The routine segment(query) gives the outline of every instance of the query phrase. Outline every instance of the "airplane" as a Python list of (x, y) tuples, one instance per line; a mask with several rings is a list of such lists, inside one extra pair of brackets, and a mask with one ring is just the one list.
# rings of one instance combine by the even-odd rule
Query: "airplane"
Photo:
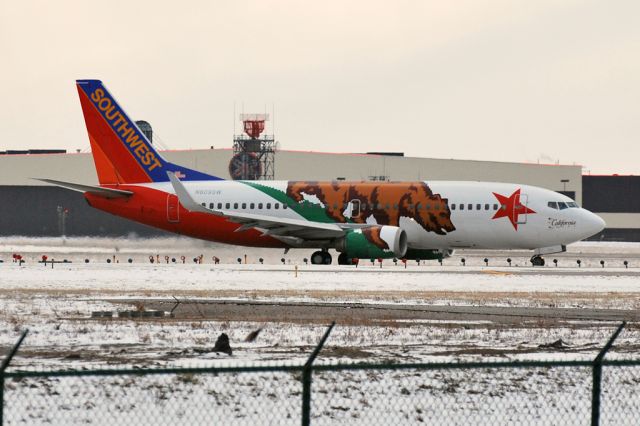
[(547, 189), (511, 183), (460, 181), (365, 182), (325, 181), (232, 181), (175, 164), (164, 159), (116, 101), (101, 81), (87, 79), (76, 82), (99, 182), (98, 186), (44, 179), (39, 180), (83, 193), (90, 206), (112, 214), (167, 231), (200, 239), (237, 245), (286, 249), (297, 248), (317, 249), (310, 257), (311, 264), (332, 264), (331, 248), (339, 252), (338, 265), (350, 265), (357, 259), (395, 259), (418, 260), (442, 259), (451, 255), (455, 249), (532, 249), (532, 266), (544, 266), (543, 255), (566, 251), (566, 245), (589, 237), (604, 229), (605, 223), (599, 216), (579, 206), (569, 197)]

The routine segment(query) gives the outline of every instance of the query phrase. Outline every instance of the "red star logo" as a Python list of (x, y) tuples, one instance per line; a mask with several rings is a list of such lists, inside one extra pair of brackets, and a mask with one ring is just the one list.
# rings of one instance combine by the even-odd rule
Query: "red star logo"
[(518, 218), (520, 214), (537, 213), (520, 203), (520, 189), (517, 189), (511, 196), (507, 197), (494, 192), (493, 194), (497, 199), (501, 206), (492, 219), (495, 219), (503, 217), (508, 217), (516, 232), (518, 228)]

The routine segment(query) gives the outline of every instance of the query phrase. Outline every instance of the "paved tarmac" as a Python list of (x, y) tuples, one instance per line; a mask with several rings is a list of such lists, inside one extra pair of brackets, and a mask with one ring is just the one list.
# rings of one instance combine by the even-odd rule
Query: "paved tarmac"
[[(530, 327), (532, 321), (547, 324), (556, 322), (577, 321), (597, 322), (608, 321), (640, 322), (640, 311), (633, 310), (579, 308), (548, 308), (492, 306), (444, 306), (343, 303), (245, 301), (198, 299), (181, 300), (178, 305), (174, 299), (142, 299), (134, 302), (142, 303), (147, 310), (154, 309), (173, 312), (177, 319), (195, 318), (224, 321), (291, 322), (314, 323), (328, 323), (332, 321), (354, 324), (371, 324), (395, 322), (400, 320), (402, 324), (412, 324), (407, 320), (434, 320), (455, 322), (460, 321), (490, 322), (512, 326), (523, 325)], [(109, 300), (121, 304), (124, 300)], [(132, 300), (128, 299), (126, 303), (131, 304)]]

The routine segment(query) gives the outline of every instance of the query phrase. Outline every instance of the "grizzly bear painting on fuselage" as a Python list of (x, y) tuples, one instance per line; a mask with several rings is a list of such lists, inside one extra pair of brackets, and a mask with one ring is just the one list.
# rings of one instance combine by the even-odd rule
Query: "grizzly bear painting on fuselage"
[[(349, 220), (356, 223), (365, 223), (368, 217), (373, 216), (377, 224), (384, 225), (399, 226), (400, 217), (406, 217), (414, 219), (426, 231), (443, 235), (456, 229), (451, 221), (449, 208), (446, 200), (433, 193), (425, 182), (361, 182), (357, 183), (341, 182), (289, 181), (287, 188), (287, 196), (299, 203), (304, 200), (304, 194), (316, 197), (323, 204), (328, 215), (337, 222), (343, 223)], [(354, 217), (345, 217), (345, 205), (353, 200), (359, 200), (361, 204), (360, 213)]]

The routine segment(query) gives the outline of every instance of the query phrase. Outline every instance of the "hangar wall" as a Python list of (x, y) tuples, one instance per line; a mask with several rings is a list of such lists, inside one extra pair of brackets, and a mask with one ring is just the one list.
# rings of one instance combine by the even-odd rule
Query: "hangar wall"
[[(74, 154), (22, 155), (0, 155), (0, 235), (60, 235), (57, 207), (62, 206), (69, 209), (66, 225), (67, 235), (97, 235), (124, 236), (133, 233), (143, 236), (162, 235), (166, 233), (104, 213), (87, 206), (81, 194), (46, 185), (30, 178), (39, 177), (90, 184), (98, 184), (91, 153)], [(392, 180), (477, 180), (511, 182), (539, 186), (554, 190), (575, 193), (577, 202), (582, 203), (582, 179), (580, 166), (530, 164), (358, 154), (337, 154), (312, 152), (278, 151), (276, 155), (275, 178), (282, 180), (302, 179), (309, 180), (330, 180), (340, 178), (348, 180), (366, 180), (373, 176), (385, 176)], [(163, 151), (163, 156), (172, 162), (229, 179), (228, 165), (233, 153), (230, 149)]]
[(583, 176), (583, 206), (601, 216), (607, 224), (607, 228), (599, 234), (591, 238), (613, 241), (640, 241), (640, 176), (623, 176), (614, 175), (610, 176)]
[[(580, 204), (582, 191), (581, 166), (549, 165), (410, 157), (358, 154), (338, 154), (314, 152), (278, 151), (276, 155), (275, 180), (330, 180), (338, 178), (349, 180), (366, 180), (371, 176), (386, 176), (393, 180), (476, 180), (510, 182), (534, 185), (558, 191), (566, 190), (575, 192)], [(98, 184), (91, 153), (75, 154), (29, 155), (0, 155), (0, 185), (14, 185), (37, 186), (45, 184), (30, 178), (39, 177), (91, 184)], [(161, 154), (169, 161), (229, 179), (228, 165), (233, 153), (230, 149), (165, 151)], [(566, 185), (562, 183), (563, 178), (569, 180)]]
[(34, 186), (0, 186), (0, 218), (0, 236), (18, 235), (23, 236), (59, 236), (63, 234), (58, 211), (59, 206), (68, 211), (65, 222), (66, 236), (108, 236), (113, 237), (134, 235), (139, 236), (149, 236), (168, 235), (168, 233), (100, 211), (89, 206), (81, 193), (56, 187)]

